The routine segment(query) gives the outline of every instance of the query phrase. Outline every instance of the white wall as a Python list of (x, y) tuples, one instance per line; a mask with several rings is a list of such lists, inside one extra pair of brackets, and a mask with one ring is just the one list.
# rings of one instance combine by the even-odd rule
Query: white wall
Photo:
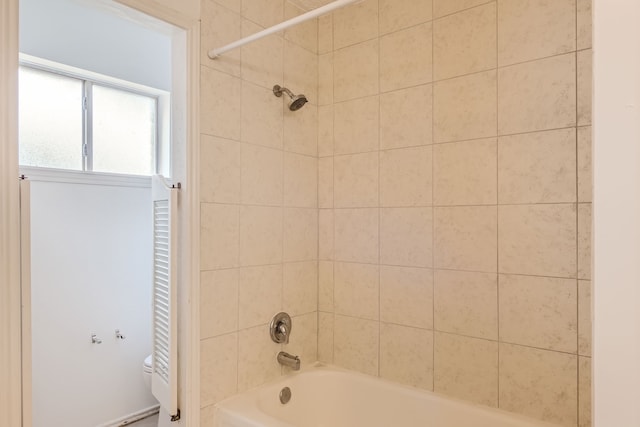
[[(119, 187), (48, 182), (32, 182), (32, 282), (33, 342), (33, 427), (90, 427), (117, 419), (157, 403), (142, 383), (142, 365), (144, 358), (151, 353), (151, 285), (152, 257), (150, 188)], [(90, 343), (91, 333), (96, 333), (104, 342), (99, 345)], [(116, 340), (114, 332), (117, 327), (125, 334), (126, 340)]]
[(640, 426), (640, 298), (640, 25), (640, 3), (636, 0), (594, 0), (594, 263), (594, 342), (593, 346), (594, 376), (594, 423), (595, 427)]
[(171, 38), (169, 34), (160, 34), (158, 30), (166, 31), (162, 26), (154, 23), (151, 19), (147, 19), (147, 27), (142, 26), (103, 0), (20, 0), (20, 51), (27, 54), (164, 90), (171, 90)]

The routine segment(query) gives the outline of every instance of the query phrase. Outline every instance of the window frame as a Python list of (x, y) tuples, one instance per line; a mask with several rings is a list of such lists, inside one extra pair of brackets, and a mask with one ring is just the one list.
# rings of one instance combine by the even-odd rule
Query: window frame
[[(162, 174), (168, 177), (171, 169), (170, 126), (170, 92), (120, 79), (21, 53), (19, 59), (19, 66), (78, 80), (82, 83), (83, 98), (82, 113), (82, 145), (77, 149), (81, 150), (82, 160), (82, 170), (64, 169), (40, 166), (19, 165), (21, 173), (28, 172), (30, 177), (36, 175), (40, 180), (68, 182), (68, 176), (73, 176), (73, 182), (81, 181), (83, 177), (94, 183), (109, 181), (120, 183), (130, 177), (133, 183), (148, 179), (155, 174)], [(100, 86), (154, 99), (155, 105), (156, 122), (153, 130), (155, 139), (152, 155), (151, 170), (149, 175), (126, 174), (111, 172), (93, 172), (93, 85)], [(54, 179), (59, 175), (61, 179)], [(110, 180), (111, 175), (114, 179)]]

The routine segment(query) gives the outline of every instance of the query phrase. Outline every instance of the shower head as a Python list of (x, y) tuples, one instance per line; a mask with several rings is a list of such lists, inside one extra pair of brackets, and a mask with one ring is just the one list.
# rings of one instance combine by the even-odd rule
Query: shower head
[(283, 92), (287, 94), (290, 97), (291, 101), (288, 108), (292, 111), (296, 111), (303, 107), (308, 101), (305, 95), (302, 94), (298, 95), (294, 95), (289, 89), (280, 86), (276, 84), (273, 88), (273, 92), (276, 97), (281, 97)]

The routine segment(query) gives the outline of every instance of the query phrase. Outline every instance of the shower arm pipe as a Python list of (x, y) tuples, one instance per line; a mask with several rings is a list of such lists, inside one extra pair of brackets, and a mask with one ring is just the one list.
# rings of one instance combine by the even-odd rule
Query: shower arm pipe
[(363, 0), (337, 0), (333, 2), (273, 26), (219, 48), (213, 49), (208, 52), (209, 59), (216, 59), (221, 55), (229, 51), (237, 48), (270, 35), (284, 30), (299, 24), (329, 13), (335, 10), (354, 3), (360, 2)]

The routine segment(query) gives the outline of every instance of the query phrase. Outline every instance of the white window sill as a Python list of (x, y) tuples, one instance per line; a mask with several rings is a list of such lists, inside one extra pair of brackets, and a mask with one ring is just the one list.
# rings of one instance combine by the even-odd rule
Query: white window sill
[(53, 182), (80, 184), (125, 187), (130, 187), (151, 188), (151, 176), (142, 176), (110, 173), (88, 172), (61, 169), (20, 166), (20, 174), (26, 176), (30, 181)]

